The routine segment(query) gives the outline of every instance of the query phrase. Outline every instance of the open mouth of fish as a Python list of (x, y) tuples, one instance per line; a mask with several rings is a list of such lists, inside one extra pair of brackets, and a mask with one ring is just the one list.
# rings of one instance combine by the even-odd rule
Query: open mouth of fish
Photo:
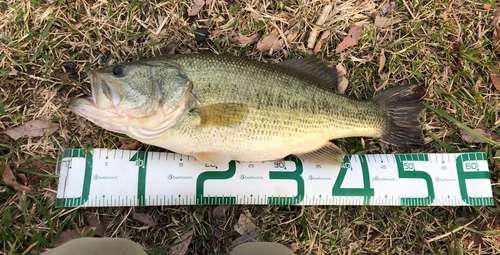
[(109, 130), (116, 132), (124, 133), (127, 129), (125, 126), (118, 123), (113, 123), (112, 118), (114, 119), (120, 116), (115, 106), (120, 102), (121, 98), (119, 94), (115, 92), (112, 85), (108, 82), (98, 78), (94, 71), (89, 71), (88, 74), (91, 84), (91, 88), (92, 96), (85, 98), (78, 98), (69, 102), (68, 108), (83, 117), (89, 120), (97, 125)]

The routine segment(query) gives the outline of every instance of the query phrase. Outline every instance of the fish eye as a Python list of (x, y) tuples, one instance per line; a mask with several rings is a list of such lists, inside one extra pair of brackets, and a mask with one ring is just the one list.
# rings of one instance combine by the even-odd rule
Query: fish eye
[(113, 70), (113, 74), (119, 76), (124, 74), (124, 68), (121, 66), (116, 66)]

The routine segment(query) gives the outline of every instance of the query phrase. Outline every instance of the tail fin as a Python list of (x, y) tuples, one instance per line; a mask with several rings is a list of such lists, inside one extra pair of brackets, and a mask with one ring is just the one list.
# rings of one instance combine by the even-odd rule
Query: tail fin
[(420, 116), (423, 106), (420, 100), (424, 94), (424, 87), (420, 84), (411, 84), (392, 88), (384, 91), (373, 98), (376, 101), (387, 111), (388, 117), (388, 124), (386, 129), (380, 138), (383, 142), (400, 147), (416, 147), (424, 145), (423, 136), (423, 132), (420, 126)]

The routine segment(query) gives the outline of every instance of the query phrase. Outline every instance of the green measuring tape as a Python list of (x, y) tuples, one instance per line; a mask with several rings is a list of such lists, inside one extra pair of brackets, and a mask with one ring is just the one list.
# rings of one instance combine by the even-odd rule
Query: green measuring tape
[(326, 165), (303, 161), (295, 157), (286, 157), (283, 162), (238, 162), (232, 161), (227, 164), (215, 166), (196, 161), (195, 157), (173, 153), (98, 149), (87, 151), (80, 149), (70, 149), (64, 151), (58, 168), (60, 177), (56, 203), (56, 207), (80, 207), (141, 206), (176, 205), (238, 204), (319, 205), (382, 205), (405, 206), (450, 206), (493, 205), (492, 191), (485, 153), (423, 154), (403, 154), (347, 155), (341, 166)]

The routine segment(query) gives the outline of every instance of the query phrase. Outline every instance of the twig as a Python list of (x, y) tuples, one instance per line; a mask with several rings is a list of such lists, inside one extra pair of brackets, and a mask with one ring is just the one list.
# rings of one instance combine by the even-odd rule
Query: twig
[[(322, 13), (318, 18), (316, 21), (316, 24), (319, 25), (323, 25), (325, 22), (328, 15), (331, 11), (333, 7), (334, 6), (330, 4), (325, 6), (324, 7)], [(319, 34), (320, 30), (315, 27), (312, 27), (312, 30), (308, 39), (307, 44), (307, 48), (313, 48), (315, 45), (316, 39)]]
[(430, 243), (437, 240), (441, 239), (450, 235), (461, 230), (474, 222), (479, 218), (479, 217), (466, 224), (465, 225), (453, 230), (452, 231), (447, 233), (431, 239), (427, 240), (428, 243)]

